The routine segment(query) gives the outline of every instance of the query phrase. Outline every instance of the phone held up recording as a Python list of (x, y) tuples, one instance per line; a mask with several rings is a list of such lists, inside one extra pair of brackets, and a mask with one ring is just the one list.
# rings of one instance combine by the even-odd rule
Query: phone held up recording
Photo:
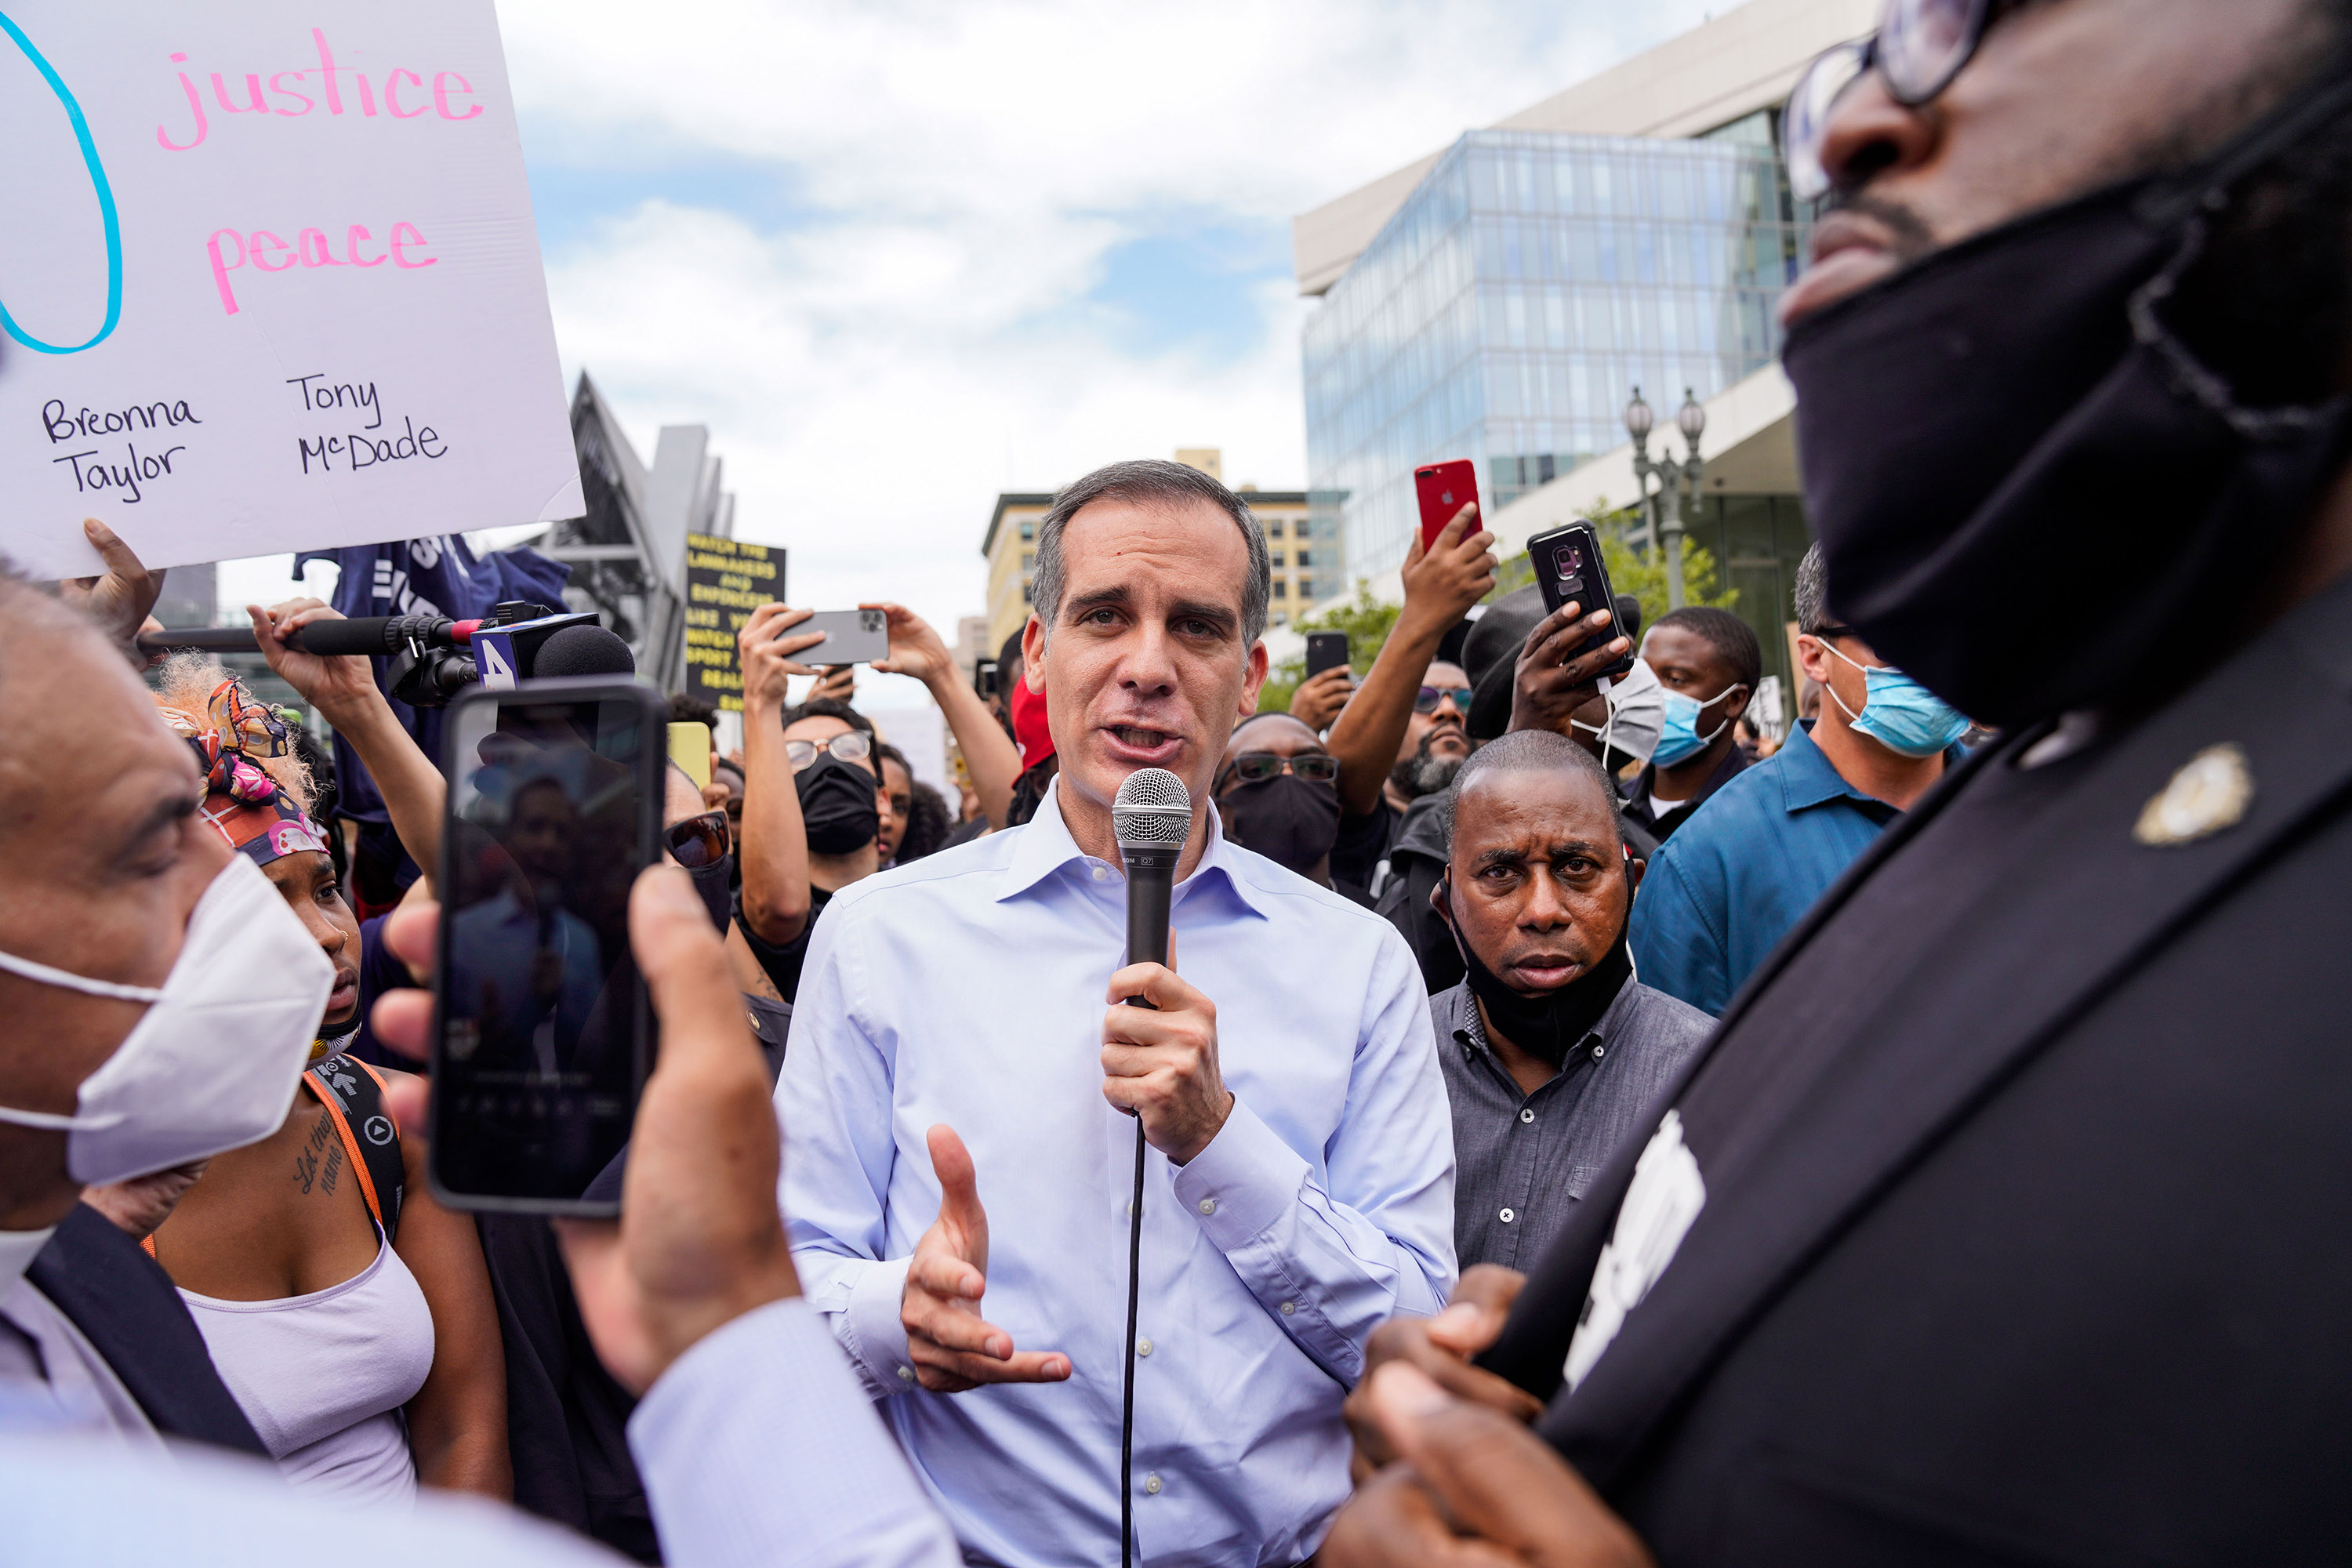
[[(1610, 613), (1611, 624), (1573, 649), (1566, 658), (1576, 659), (1621, 634), (1620, 619), (1596, 531), (1589, 523), (1576, 522), (1529, 538), (1528, 549), (1547, 615), (1557, 613), (1564, 604), (1574, 600), (1580, 606), (1580, 616), (1602, 609)], [(1632, 669), (1637, 655), (1630, 643), (1622, 656), (1597, 674), (1601, 679), (1612, 680)]]
[(445, 773), (449, 782), (437, 885), (443, 906), (435, 986), (430, 1185), (437, 1199), (457, 1208), (604, 1216), (619, 1213), (619, 1164), (654, 1048), (653, 1016), (629, 945), (627, 907), (637, 873), (658, 858), (667, 752), (667, 715), (654, 691), (631, 680), (540, 680), (513, 690), (469, 689), (448, 709)]
[[(1443, 528), (1455, 517), (1464, 506), (1479, 500), (1475, 461), (1457, 459), (1417, 468), (1414, 474), (1423, 552), (1432, 548)], [(1474, 521), (1472, 531), (1484, 525), (1483, 516)]]
[(1310, 632), (1307, 637), (1305, 674), (1308, 679), (1328, 669), (1348, 666), (1350, 662), (1349, 638), (1345, 632)]
[(887, 660), (889, 657), (887, 614), (878, 608), (813, 613), (800, 622), (779, 633), (779, 637), (823, 633), (825, 639), (802, 651), (795, 657), (818, 665), (835, 666)]

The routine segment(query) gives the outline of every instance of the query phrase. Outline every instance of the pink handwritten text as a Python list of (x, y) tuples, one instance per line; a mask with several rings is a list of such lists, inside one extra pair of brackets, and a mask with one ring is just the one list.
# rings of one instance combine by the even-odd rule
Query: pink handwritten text
[[(268, 73), (257, 72), (208, 74), (212, 100), (221, 113), (301, 118), (323, 104), (329, 116), (345, 114), (348, 90), (360, 117), (378, 117), (380, 100), (384, 115), (405, 121), (433, 114), (443, 121), (464, 121), (482, 115), (483, 104), (465, 101), (478, 96), (467, 79), (457, 71), (435, 71), (429, 84), (421, 73), (402, 66), (381, 75), (381, 88), (359, 68), (337, 64), (321, 29), (312, 28), (319, 66)], [(185, 69), (176, 73), (191, 110), (192, 127), (188, 141), (175, 140), (168, 127), (158, 125), (155, 139), (167, 151), (189, 151), (205, 142), (210, 127), (204, 92)], [(318, 97), (303, 89), (303, 84), (317, 78)], [(168, 58), (176, 65), (185, 65), (188, 56), (174, 52)]]
[(389, 261), (399, 268), (419, 268), (436, 265), (439, 258), (419, 255), (430, 244), (412, 222), (395, 222), (380, 251), (371, 256), (364, 250), (376, 243), (367, 226), (350, 225), (345, 232), (343, 255), (337, 256), (331, 237), (320, 227), (304, 227), (290, 243), (269, 230), (245, 231), (225, 227), (215, 232), (207, 240), (207, 250), (219, 297), (226, 314), (235, 315), (240, 310), (228, 274), (247, 266), (267, 272), (283, 272), (296, 268), (379, 267)]

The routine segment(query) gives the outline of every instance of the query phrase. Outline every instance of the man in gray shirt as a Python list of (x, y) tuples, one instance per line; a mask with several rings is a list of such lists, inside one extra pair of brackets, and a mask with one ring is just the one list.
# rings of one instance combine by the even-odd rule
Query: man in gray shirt
[(1715, 1025), (1712, 1017), (1634, 979), (1624, 931), (1643, 863), (1627, 854), (1607, 776), (1585, 750), (1555, 732), (1520, 730), (1475, 752), (1458, 774), (1444, 805), (1447, 868), (1431, 899), (1462, 951), (1468, 978), (1431, 999), (1454, 1131), (1456, 1167), (1455, 1240), (1461, 1268), (1488, 1262), (1525, 1271), (1534, 1264), (1620, 1142), (1644, 1124), (1640, 1112), (1665, 1090)]

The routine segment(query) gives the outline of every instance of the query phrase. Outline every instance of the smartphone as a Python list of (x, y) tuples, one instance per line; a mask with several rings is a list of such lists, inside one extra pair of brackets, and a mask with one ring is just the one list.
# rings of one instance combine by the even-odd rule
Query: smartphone
[(854, 610), (815, 613), (778, 635), (792, 637), (823, 632), (827, 638), (793, 657), (811, 664), (841, 665), (886, 659), (889, 657), (887, 616), (882, 610)]
[(1345, 632), (1312, 632), (1307, 635), (1306, 676), (1310, 679), (1328, 669), (1348, 666), (1350, 662), (1349, 638)]
[[(1475, 463), (1468, 459), (1459, 459), (1417, 468), (1414, 474), (1424, 552), (1431, 548), (1440, 531), (1459, 511), (1464, 505), (1477, 502), (1478, 497)], [(1485, 521), (1482, 512), (1476, 525), (1483, 526)]]
[(627, 1143), (654, 1042), (651, 1011), (628, 945), (627, 904), (638, 871), (657, 859), (669, 738), (667, 708), (652, 689), (631, 681), (585, 678), (527, 682), (511, 690), (468, 689), (451, 704), (445, 718), (446, 798), (437, 888), (441, 900), (432, 1062), (429, 1186), (439, 1201), (464, 1209), (612, 1215), (619, 1211), (614, 1183), (591, 1192)]
[(1618, 635), (1628, 635), (1630, 643), (1622, 657), (1597, 674), (1612, 679), (1630, 670), (1637, 656), (1628, 634), (1621, 632), (1616, 599), (1610, 584), (1596, 531), (1589, 523), (1576, 522), (1531, 537), (1527, 546), (1547, 614), (1557, 613), (1570, 599), (1580, 605), (1580, 615), (1605, 608), (1612, 617), (1610, 626), (1572, 650), (1566, 658), (1574, 659)]
[(985, 700), (996, 698), (999, 688), (999, 661), (992, 659), (975, 660), (973, 684), (976, 694)]

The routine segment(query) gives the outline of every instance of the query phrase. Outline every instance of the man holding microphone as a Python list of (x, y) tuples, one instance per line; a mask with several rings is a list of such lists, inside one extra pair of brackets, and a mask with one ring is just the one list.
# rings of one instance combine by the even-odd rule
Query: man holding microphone
[[(1020, 1565), (1109, 1562), (1121, 1547), (1121, 1417), (1135, 1115), (1150, 1145), (1141, 1219), (1130, 1503), (1138, 1561), (1276, 1566), (1307, 1559), (1349, 1486), (1341, 1399), (1361, 1373), (1364, 1339), (1390, 1312), (1433, 1313), (1454, 1279), (1451, 1137), (1425, 999), (1410, 952), (1379, 918), (1224, 839), (1208, 803), (1218, 756), (1265, 678), (1266, 548), (1244, 503), (1213, 479), (1171, 463), (1132, 461), (1100, 470), (1064, 490), (1042, 527), (1024, 678), (1045, 698), (1062, 773), (1032, 822), (844, 889), (812, 946), (776, 1103), (792, 1144), (782, 1187), (796, 1268), (971, 1560)], [(1111, 811), (1121, 783), (1144, 767), (1170, 770), (1189, 790), (1192, 817), (1171, 900), (1172, 965), (1122, 963), (1126, 887)]]

